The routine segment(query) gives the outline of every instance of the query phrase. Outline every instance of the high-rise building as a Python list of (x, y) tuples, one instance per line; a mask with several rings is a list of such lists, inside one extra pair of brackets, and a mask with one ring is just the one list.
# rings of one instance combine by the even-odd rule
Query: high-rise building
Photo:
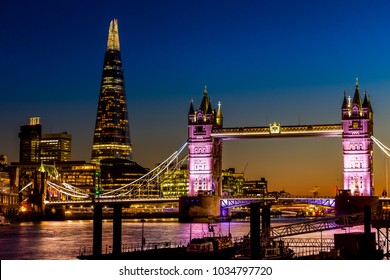
[(40, 154), (41, 162), (46, 163), (50, 163), (66, 161), (71, 161), (71, 142), (72, 136), (64, 131), (63, 133), (49, 134), (43, 134), (41, 137), (40, 147), (41, 149)]
[(21, 130), (18, 135), (20, 139), (20, 154), (19, 161), (23, 163), (27, 163), (38, 162), (40, 161), (40, 146), (42, 126), (40, 123), (40, 117), (31, 117), (28, 124), (21, 126)]
[(54, 162), (71, 161), (71, 140), (72, 136), (66, 132), (60, 133), (42, 134), (42, 125), (40, 121), (40, 117), (31, 117), (28, 124), (21, 126), (21, 131), (19, 132), (20, 144), (20, 156), (19, 163), (49, 163), (53, 164)]
[(114, 158), (121, 159), (131, 159), (132, 146), (131, 145), (127, 106), (126, 100), (124, 80), (121, 57), (118, 29), (118, 21), (115, 19), (110, 22), (107, 46), (105, 54), (102, 77), (98, 106), (94, 135), (91, 162), (98, 163), (103, 159), (110, 159)]

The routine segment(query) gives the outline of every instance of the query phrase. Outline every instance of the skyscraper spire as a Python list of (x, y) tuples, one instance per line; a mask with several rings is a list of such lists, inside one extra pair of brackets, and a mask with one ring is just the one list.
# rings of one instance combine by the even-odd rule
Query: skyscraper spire
[(117, 19), (113, 19), (112, 21), (111, 19), (109, 30), (107, 44), (107, 50), (115, 50), (120, 51), (119, 35), (118, 28), (118, 24)]
[(119, 40), (117, 20), (113, 19), (110, 24), (107, 48), (105, 54), (101, 84), (96, 120), (92, 152), (91, 162), (98, 163), (103, 159), (110, 159), (114, 158), (127, 159), (131, 159), (132, 146), (131, 145), (127, 106), (124, 81), (124, 76), (122, 68), (121, 55), (119, 48)]

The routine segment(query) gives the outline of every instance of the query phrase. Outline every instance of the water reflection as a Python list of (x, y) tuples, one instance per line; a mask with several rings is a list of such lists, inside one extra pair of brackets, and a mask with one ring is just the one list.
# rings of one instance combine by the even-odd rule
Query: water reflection
[[(82, 247), (92, 248), (92, 238), (93, 224), (91, 220), (84, 221), (78, 220), (76, 221), (48, 221), (37, 223), (23, 223), (4, 227), (0, 227), (0, 259), (30, 259), (41, 260), (50, 259), (54, 260), (71, 259), (75, 259)], [(190, 234), (193, 238), (203, 236), (208, 233), (208, 227), (206, 223), (178, 223), (176, 219), (146, 219), (144, 226), (144, 236), (146, 243), (173, 242), (177, 244), (187, 244), (190, 239)], [(140, 248), (142, 237), (142, 226), (140, 220), (123, 220), (122, 227), (122, 243), (127, 247), (136, 246)], [(250, 226), (248, 222), (217, 223), (215, 229), (215, 234), (228, 235), (230, 230), (233, 237), (240, 237), (248, 234)], [(103, 220), (103, 252), (106, 247), (108, 251), (112, 245), (112, 220)], [(343, 233), (346, 231), (340, 230), (323, 231), (322, 238), (333, 238), (334, 233)], [(312, 234), (301, 235), (298, 237), (320, 237), (320, 233), (314, 233)], [(362, 227), (356, 227), (348, 231), (362, 231)], [(276, 226), (284, 224), (280, 222), (272, 225)]]

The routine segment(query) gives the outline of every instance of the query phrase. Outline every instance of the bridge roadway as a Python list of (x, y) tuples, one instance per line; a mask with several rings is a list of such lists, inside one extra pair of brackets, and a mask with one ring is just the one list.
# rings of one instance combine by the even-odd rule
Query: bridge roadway
[[(291, 201), (297, 203), (313, 204), (331, 207), (334, 207), (335, 202), (335, 198), (333, 197), (322, 196), (318, 197), (302, 196), (286, 196), (277, 198), (272, 196), (268, 197), (221, 197), (221, 208), (223, 209), (249, 205), (249, 204), (253, 202), (264, 201)], [(95, 202), (99, 202), (108, 206), (120, 203), (121, 204), (148, 203), (146, 204), (161, 203), (166, 203), (179, 202), (179, 198), (172, 197), (174, 198), (132, 198), (110, 199), (102, 199), (98, 198)], [(92, 199), (85, 200), (74, 200), (52, 201), (45, 201), (45, 205), (49, 206), (62, 205), (87, 205), (93, 203)], [(390, 197), (379, 197), (379, 201), (385, 201), (390, 202)]]

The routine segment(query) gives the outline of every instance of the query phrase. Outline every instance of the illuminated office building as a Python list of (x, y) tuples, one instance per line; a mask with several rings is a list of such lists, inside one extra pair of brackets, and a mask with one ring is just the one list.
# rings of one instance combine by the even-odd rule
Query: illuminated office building
[(46, 163), (50, 163), (66, 161), (71, 161), (71, 142), (72, 136), (64, 131), (64, 133), (50, 134), (43, 134), (41, 138), (40, 147), (40, 153), (41, 162)]
[(100, 93), (99, 97), (93, 144), (91, 162), (98, 163), (103, 159), (131, 159), (132, 148), (131, 144), (128, 117), (124, 80), (121, 57), (118, 29), (118, 24), (116, 18), (110, 22), (107, 46), (105, 54)]
[(40, 161), (40, 145), (42, 130), (42, 126), (40, 123), (40, 117), (31, 117), (28, 124), (21, 126), (21, 130), (18, 135), (20, 139), (20, 150), (19, 161), (23, 163), (31, 163)]
[[(189, 184), (188, 175), (188, 166), (184, 164), (181, 168), (173, 172), (173, 174), (169, 176), (162, 182), (161, 183), (161, 190), (164, 198), (165, 197), (178, 197), (183, 196), (188, 194), (188, 182)], [(168, 175), (168, 170), (165, 175)]]
[(19, 181), (19, 168), (12, 166), (0, 166), (0, 212), (2, 213), (9, 219), (15, 218), (18, 209), (19, 203), (19, 195), (18, 191), (19, 191), (18, 187)]
[(100, 172), (100, 167), (94, 164), (88, 163), (84, 161), (68, 161), (64, 162), (56, 163), (56, 168), (60, 175), (61, 180), (78, 188), (83, 189), (87, 192), (92, 192), (95, 190), (95, 186), (98, 184), (96, 176), (96, 172)]
[(243, 172), (236, 172), (235, 168), (229, 168), (227, 169), (222, 171), (222, 192), (226, 195), (242, 195), (243, 193), (243, 186), (245, 181), (244, 174)]
[(262, 196), (267, 194), (268, 190), (268, 186), (267, 181), (266, 179), (262, 177), (260, 180), (253, 180), (245, 181), (243, 187), (243, 195), (246, 196)]

